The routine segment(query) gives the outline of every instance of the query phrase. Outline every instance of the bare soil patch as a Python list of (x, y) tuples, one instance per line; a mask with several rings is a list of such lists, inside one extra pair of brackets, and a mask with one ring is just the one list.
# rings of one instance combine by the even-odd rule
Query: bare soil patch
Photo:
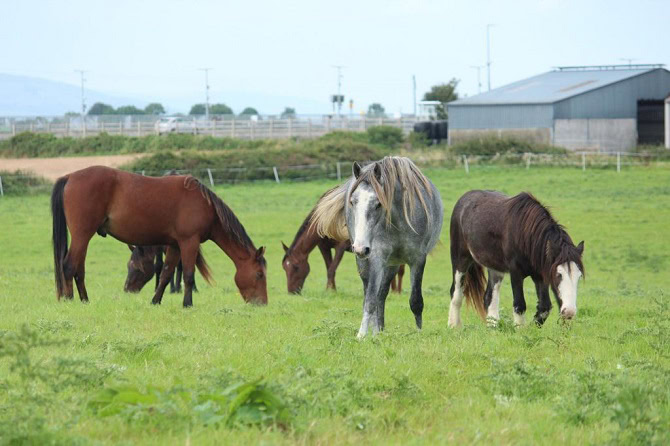
[(76, 157), (44, 158), (20, 158), (16, 159), (6, 158), (0, 158), (0, 170), (14, 171), (19, 170), (26, 170), (31, 171), (38, 175), (53, 181), (62, 176), (71, 172), (95, 165), (99, 165), (111, 167), (118, 167), (145, 155), (143, 154), (130, 154), (128, 155), (90, 156)]

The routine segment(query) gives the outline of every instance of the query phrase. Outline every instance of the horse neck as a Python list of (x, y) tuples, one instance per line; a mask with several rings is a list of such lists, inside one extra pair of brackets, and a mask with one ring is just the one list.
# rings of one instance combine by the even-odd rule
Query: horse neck
[(318, 235), (315, 230), (310, 227), (297, 238), (292, 245), (291, 252), (292, 255), (299, 258), (305, 257), (306, 258), (317, 245), (321, 239)]
[(216, 219), (210, 234), (210, 239), (220, 247), (233, 262), (238, 270), (243, 264), (244, 264), (254, 259), (255, 251), (254, 246), (248, 247), (242, 246), (237, 242), (225, 231), (224, 231), (220, 222)]

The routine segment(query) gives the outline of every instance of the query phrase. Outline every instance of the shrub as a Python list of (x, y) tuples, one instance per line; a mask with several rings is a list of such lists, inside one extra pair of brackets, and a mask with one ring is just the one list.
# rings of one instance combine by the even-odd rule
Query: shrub
[(504, 138), (486, 137), (488, 138), (473, 139), (460, 142), (453, 145), (450, 149), (454, 154), (459, 155), (490, 156), (500, 154), (541, 153), (561, 154), (568, 153), (566, 149), (546, 144), (532, 142), (514, 138)]
[(48, 191), (51, 187), (51, 183), (46, 179), (37, 176), (31, 172), (18, 170), (14, 172), (4, 171), (0, 171), (0, 175), (3, 187), (3, 191), (5, 195), (23, 195), (27, 194)]
[(375, 126), (367, 129), (367, 135), (370, 143), (383, 145), (391, 148), (395, 147), (404, 141), (404, 136), (402, 130), (398, 128), (389, 126)]

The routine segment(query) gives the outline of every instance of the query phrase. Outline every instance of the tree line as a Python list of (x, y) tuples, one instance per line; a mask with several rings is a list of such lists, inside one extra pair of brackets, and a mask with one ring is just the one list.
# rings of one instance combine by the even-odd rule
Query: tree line
[[(87, 115), (164, 115), (166, 111), (163, 105), (155, 102), (149, 104), (142, 109), (132, 105), (121, 106), (117, 108), (101, 102), (96, 102), (88, 111)], [(458, 99), (457, 87), (460, 80), (453, 78), (449, 82), (436, 85), (423, 95), (423, 100), (435, 100), (441, 103), (437, 108), (437, 119), (447, 119), (447, 114), (445, 104)], [(213, 115), (235, 115), (233, 109), (223, 103), (218, 103), (209, 105), (209, 113)], [(386, 116), (385, 108), (379, 103), (373, 103), (368, 106), (367, 117), (382, 117)], [(197, 103), (192, 106), (188, 114), (194, 116), (206, 115), (207, 111), (206, 103)], [(295, 108), (286, 107), (279, 117), (286, 119), (294, 118), (297, 114)], [(252, 107), (245, 107), (238, 116), (248, 116), (259, 115), (258, 111)]]

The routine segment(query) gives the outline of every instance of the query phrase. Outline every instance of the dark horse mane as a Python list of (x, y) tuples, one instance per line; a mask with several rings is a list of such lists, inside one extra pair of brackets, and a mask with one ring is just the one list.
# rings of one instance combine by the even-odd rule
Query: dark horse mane
[(302, 223), (297, 232), (283, 259), (283, 261), (285, 260), (295, 247), (295, 246), (302, 235), (308, 230), (311, 225), (311, 219), (315, 209), (312, 209)]
[(214, 209), (217, 216), (224, 230), (229, 233), (233, 241), (243, 248), (247, 248), (255, 251), (254, 245), (243, 226), (230, 207), (225, 204), (222, 199), (218, 197), (215, 193), (195, 178), (189, 175), (184, 178), (184, 187), (189, 190), (193, 190), (197, 187), (202, 195), (206, 200)]
[(563, 263), (575, 262), (583, 274), (585, 274), (580, 252), (562, 225), (556, 221), (549, 210), (545, 207), (530, 193), (523, 192), (506, 200), (506, 220), (511, 226), (520, 229), (513, 232), (513, 241), (524, 253), (528, 258), (533, 268), (541, 274), (546, 283), (553, 283), (557, 267)]

